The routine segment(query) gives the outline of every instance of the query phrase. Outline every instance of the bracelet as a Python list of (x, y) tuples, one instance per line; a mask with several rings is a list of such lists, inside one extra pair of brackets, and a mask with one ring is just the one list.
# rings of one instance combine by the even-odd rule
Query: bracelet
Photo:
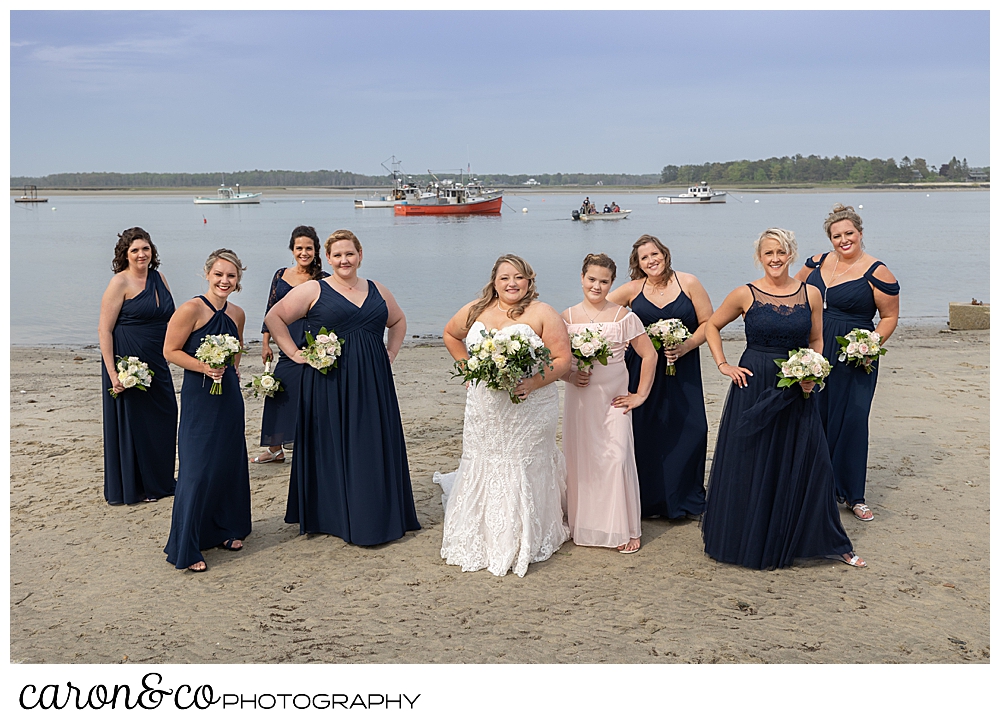
[(727, 364), (727, 362), (725, 361), (722, 362), (717, 364), (717, 369), (721, 369), (721, 365), (723, 364)]

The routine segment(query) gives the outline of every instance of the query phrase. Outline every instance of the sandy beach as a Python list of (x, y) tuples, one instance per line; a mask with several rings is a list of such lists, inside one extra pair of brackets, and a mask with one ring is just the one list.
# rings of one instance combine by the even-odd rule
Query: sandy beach
[[(703, 554), (698, 523), (643, 520), (643, 549), (634, 557), (566, 543), (549, 561), (532, 565), (524, 578), (462, 572), (440, 560), (442, 506), (432, 472), (454, 470), (461, 452), (464, 388), (449, 376), (451, 360), (442, 346), (405, 347), (394, 366), (417, 510), (423, 529), (390, 544), (362, 549), (328, 536), (298, 536), (297, 527), (283, 523), (289, 464), (250, 466), (254, 530), (243, 552), (206, 551), (206, 575), (175, 571), (162, 554), (170, 525), (171, 500), (112, 508), (103, 499), (100, 357), (96, 347), (11, 349), (10, 660), (25, 663), (334, 663), (564, 663), (741, 662), (798, 663), (989, 663), (989, 332), (952, 332), (935, 328), (901, 328), (889, 342), (872, 414), (867, 498), (876, 519), (866, 525), (842, 509), (845, 529), (871, 567), (862, 571), (831, 561), (815, 561), (768, 573), (716, 563)], [(702, 355), (712, 451), (728, 381), (716, 372), (706, 349)], [(247, 449), (258, 450), (261, 401), (247, 399)], [(246, 358), (243, 376), (261, 371), (258, 342)], [(728, 341), (727, 356), (737, 358), (744, 343)]]

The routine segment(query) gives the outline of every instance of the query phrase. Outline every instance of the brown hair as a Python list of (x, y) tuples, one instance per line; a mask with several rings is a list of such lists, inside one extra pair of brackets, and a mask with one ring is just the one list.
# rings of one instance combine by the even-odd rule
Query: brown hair
[(211, 253), (205, 263), (204, 270), (206, 278), (214, 265), (218, 260), (223, 260), (231, 263), (237, 268), (237, 282), (235, 292), (240, 292), (243, 273), (246, 269), (233, 250), (222, 248), (216, 250)]
[(858, 232), (863, 233), (863, 229), (861, 217), (857, 214), (852, 206), (845, 206), (841, 204), (837, 204), (826, 218), (823, 225), (824, 230), (829, 239), (831, 236), (831, 226), (836, 223), (843, 220), (850, 220)]
[(478, 317), (494, 300), (498, 300), (495, 284), (499, 268), (504, 263), (509, 263), (530, 282), (524, 296), (506, 312), (507, 317), (513, 320), (522, 315), (530, 303), (539, 297), (535, 283), (535, 273), (529, 264), (520, 257), (512, 254), (507, 254), (499, 257), (494, 264), (488, 284), (482, 290), (479, 298), (472, 306), (469, 311), (465, 327), (470, 328)]
[(583, 261), (582, 274), (585, 275), (589, 266), (596, 266), (608, 269), (611, 273), (611, 281), (613, 282), (616, 277), (617, 269), (615, 262), (610, 257), (603, 253), (598, 254), (588, 254)]
[(140, 227), (133, 227), (123, 231), (119, 236), (115, 247), (112, 265), (112, 269), (116, 274), (128, 268), (128, 251), (135, 240), (140, 239), (147, 241), (151, 249), (151, 258), (148, 267), (150, 269), (157, 269), (160, 263), (158, 252), (148, 233)]
[(642, 246), (648, 243), (652, 243), (663, 254), (665, 267), (664, 276), (665, 281), (669, 282), (674, 273), (671, 267), (671, 255), (669, 249), (656, 237), (649, 234), (643, 234), (633, 245), (629, 259), (630, 279), (635, 280), (646, 278), (647, 274), (640, 268), (638, 254), (638, 249)]
[(295, 241), (298, 238), (309, 238), (313, 243), (314, 258), (308, 268), (311, 278), (315, 280), (320, 280), (322, 273), (322, 260), (320, 254), (320, 245), (319, 238), (313, 226), (299, 225), (292, 231), (289, 243), (289, 250), (294, 251)]
[(331, 246), (337, 241), (348, 240), (352, 242), (357, 252), (362, 253), (362, 248), (361, 243), (353, 232), (345, 229), (341, 229), (334, 232), (328, 237), (325, 243), (325, 254), (329, 256)]

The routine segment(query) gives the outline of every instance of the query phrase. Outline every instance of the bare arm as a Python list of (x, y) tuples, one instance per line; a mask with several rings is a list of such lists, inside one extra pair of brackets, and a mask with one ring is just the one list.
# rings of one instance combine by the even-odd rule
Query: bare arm
[(269, 332), (264, 332), (262, 338), (262, 362), (266, 364), (269, 360), (273, 358), (273, 353), (270, 347), (271, 337)]
[[(875, 330), (881, 337), (882, 342), (886, 341), (894, 331), (898, 323), (899, 313), (899, 295), (889, 295), (877, 289), (873, 289), (875, 303), (879, 313), (880, 320)], [(897, 281), (893, 274), (884, 266), (880, 266), (873, 274), (878, 279), (892, 284)]]
[(652, 387), (657, 364), (657, 353), (649, 338), (646, 334), (642, 334), (629, 341), (632, 348), (641, 358), (640, 377), (636, 393), (631, 393), (613, 398), (612, 405), (617, 408), (622, 409), (624, 414), (645, 402), (648, 397)]
[[(805, 283), (813, 268), (803, 265), (801, 269), (794, 275), (794, 278), (799, 281)], [(811, 261), (818, 262), (822, 255), (816, 255), (811, 258)]]
[(515, 389), (515, 394), (522, 391), (528, 394), (533, 391), (552, 383), (561, 378), (569, 369), (573, 359), (566, 327), (560, 315), (551, 306), (537, 301), (531, 308), (534, 318), (539, 324), (541, 328), (539, 335), (551, 354), (552, 370), (545, 370), (545, 375), (537, 374), (523, 380)]
[(288, 331), (288, 324), (304, 317), (318, 298), (320, 293), (319, 281), (311, 280), (295, 287), (283, 298), (274, 305), (266, 315), (264, 322), (268, 329), (271, 337), (285, 356), (299, 364), (303, 364), (304, 360)]
[(630, 304), (637, 294), (642, 285), (642, 280), (631, 280), (623, 284), (609, 293), (606, 299), (614, 304), (628, 308), (630, 308)]
[(733, 321), (747, 310), (752, 303), (752, 294), (747, 286), (741, 286), (730, 293), (705, 324), (706, 341), (719, 370), (724, 375), (730, 377), (738, 386), (743, 387), (747, 386), (746, 375), (753, 376), (752, 372), (746, 368), (730, 365), (726, 360), (721, 339), (720, 330)]
[(115, 325), (124, 300), (125, 288), (125, 283), (122, 277), (115, 275), (110, 281), (102, 297), (98, 329), (100, 350), (103, 362), (110, 378), (115, 392), (120, 393), (125, 389), (118, 380), (114, 353), (113, 336), (112, 332)]
[(817, 288), (810, 285), (806, 285), (808, 299), (811, 309), (811, 328), (809, 338), (809, 347), (815, 351), (822, 353), (823, 349), (823, 319), (822, 296)]
[(468, 358), (468, 352), (465, 345), (465, 339), (470, 329), (466, 325), (468, 313), (474, 302), (470, 302), (465, 305), (448, 321), (443, 331), (443, 341), (450, 354), (456, 361)]
[(698, 279), (693, 275), (684, 273), (683, 278), (686, 292), (691, 300), (696, 312), (698, 323), (698, 327), (694, 330), (689, 338), (672, 350), (664, 348), (664, 353), (669, 363), (673, 364), (679, 358), (704, 344), (706, 340), (705, 326), (714, 311), (708, 294)]
[(390, 364), (394, 361), (398, 354), (405, 336), (407, 326), (405, 315), (389, 290), (378, 282), (374, 282), (384, 299), (388, 308), (388, 314), (386, 325), (388, 330), (386, 346)]
[[(241, 349), (244, 347), (244, 331), (246, 316), (242, 308), (229, 303), (227, 310), (227, 314), (233, 320), (237, 327), (239, 341)], [(233, 365), (235, 372), (239, 377), (239, 367), (242, 357), (242, 353), (239, 353), (234, 356)]]
[(174, 313), (169, 320), (164, 341), (164, 356), (167, 361), (184, 369), (204, 374), (215, 380), (221, 379), (225, 368), (214, 369), (204, 362), (200, 361), (183, 351), (183, 347), (190, 335), (198, 326), (202, 304), (189, 301), (181, 305)]

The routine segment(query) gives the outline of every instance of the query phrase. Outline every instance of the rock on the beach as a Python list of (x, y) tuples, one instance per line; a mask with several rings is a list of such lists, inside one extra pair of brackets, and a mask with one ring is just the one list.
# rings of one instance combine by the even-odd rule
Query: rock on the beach
[(950, 303), (949, 308), (949, 327), (953, 330), (974, 330), (990, 328), (990, 304)]

